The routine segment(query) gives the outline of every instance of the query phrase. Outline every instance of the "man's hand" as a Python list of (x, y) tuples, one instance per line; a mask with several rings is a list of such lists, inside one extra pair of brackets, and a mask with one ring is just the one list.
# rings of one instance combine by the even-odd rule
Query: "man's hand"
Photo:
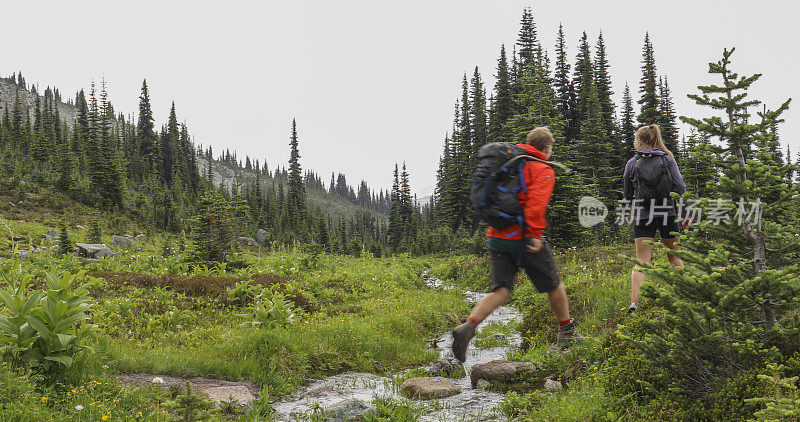
[(541, 239), (535, 238), (530, 239), (530, 244), (526, 246), (529, 253), (537, 253), (543, 249), (544, 243)]
[(688, 229), (691, 225), (692, 221), (691, 218), (688, 217), (684, 219), (682, 223), (682, 229), (684, 230)]

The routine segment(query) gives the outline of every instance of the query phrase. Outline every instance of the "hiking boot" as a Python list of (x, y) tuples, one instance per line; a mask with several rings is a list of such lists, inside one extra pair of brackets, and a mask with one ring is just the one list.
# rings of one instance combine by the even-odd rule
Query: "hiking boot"
[(466, 360), (466, 353), (470, 340), (474, 337), (476, 329), (472, 322), (467, 321), (454, 329), (452, 332), (453, 339), (452, 346), (452, 350), (455, 357), (462, 363)]
[(634, 302), (632, 302), (627, 311), (628, 314), (630, 314), (638, 310), (639, 309), (638, 304), (637, 304)]
[(548, 353), (559, 351), (562, 351), (570, 346), (570, 345), (579, 343), (587, 339), (587, 337), (583, 336), (576, 331), (576, 322), (573, 318), (570, 322), (559, 327), (558, 335), (556, 344), (555, 344), (549, 348)]

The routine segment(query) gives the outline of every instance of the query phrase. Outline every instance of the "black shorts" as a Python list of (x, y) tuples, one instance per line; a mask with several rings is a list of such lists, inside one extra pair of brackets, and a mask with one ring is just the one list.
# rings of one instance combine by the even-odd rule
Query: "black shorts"
[(549, 244), (545, 242), (543, 249), (536, 253), (531, 253), (526, 250), (517, 254), (490, 251), (492, 270), (492, 292), (503, 286), (513, 292), (515, 277), (519, 267), (523, 268), (539, 293), (549, 292), (559, 286), (561, 280), (556, 268), (552, 251)]
[(662, 239), (672, 239), (676, 237), (672, 232), (680, 232), (680, 227), (678, 223), (673, 217), (669, 217), (666, 225), (664, 222), (663, 217), (660, 217), (647, 224), (647, 220), (639, 220), (634, 226), (634, 238), (655, 238), (656, 231), (658, 231)]

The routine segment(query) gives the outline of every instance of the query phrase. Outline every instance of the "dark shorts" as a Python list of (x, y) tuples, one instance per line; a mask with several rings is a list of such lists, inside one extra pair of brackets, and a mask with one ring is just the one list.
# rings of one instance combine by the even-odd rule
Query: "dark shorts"
[(513, 292), (515, 277), (519, 267), (523, 268), (539, 293), (550, 292), (560, 284), (561, 280), (556, 268), (550, 244), (545, 242), (543, 249), (534, 254), (527, 251), (514, 254), (494, 251), (490, 251), (492, 270), (492, 284), (491, 291), (504, 287)]
[(672, 217), (670, 217), (665, 225), (663, 217), (659, 218), (656, 218), (647, 225), (647, 220), (639, 220), (634, 226), (634, 238), (655, 238), (656, 231), (658, 231), (662, 239), (672, 239), (677, 237), (670, 232), (680, 232), (680, 227), (677, 221)]

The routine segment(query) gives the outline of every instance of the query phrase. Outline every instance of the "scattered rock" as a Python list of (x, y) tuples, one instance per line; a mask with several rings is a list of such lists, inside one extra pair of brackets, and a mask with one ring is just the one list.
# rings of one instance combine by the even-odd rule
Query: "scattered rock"
[(85, 258), (81, 259), (81, 265), (86, 265), (94, 263), (98, 263), (101, 262), (100, 259), (94, 258)]
[(60, 237), (59, 236), (59, 234), (58, 229), (53, 228), (49, 230), (46, 233), (42, 234), (42, 238), (49, 240)]
[(352, 398), (336, 403), (325, 410), (328, 415), (327, 422), (346, 422), (363, 420), (365, 415), (375, 412), (375, 406), (363, 400)]
[(385, 367), (380, 361), (374, 360), (373, 362), (374, 368), (375, 366), (376, 371), (381, 372), (385, 372)]
[(142, 241), (146, 239), (148, 237), (144, 234), (140, 234), (135, 237), (135, 240), (140, 241)]
[(80, 230), (84, 230), (84, 231), (88, 229), (86, 226), (81, 225), (77, 225), (76, 228)]
[(244, 406), (246, 410), (252, 409), (252, 404), (260, 390), (256, 384), (248, 381), (230, 381), (198, 377), (188, 378), (174, 376), (137, 373), (135, 374), (120, 374), (117, 378), (122, 384), (133, 385), (157, 386), (166, 389), (174, 388), (183, 389), (187, 381), (190, 382), (194, 391), (205, 396), (218, 403), (229, 401), (231, 396)]
[(112, 245), (123, 248), (127, 248), (133, 245), (135, 240), (132, 236), (128, 236), (112, 235)]
[(238, 240), (241, 243), (248, 246), (258, 246), (258, 244), (255, 239), (254, 239), (250, 237), (239, 237)]
[(259, 229), (256, 234), (256, 236), (255, 240), (256, 240), (258, 244), (263, 245), (269, 237), (269, 233), (265, 230), (263, 229)]
[(31, 193), (26, 193), (26, 198), (29, 200), (38, 200), (40, 197), (41, 196)]
[(425, 369), (425, 373), (429, 376), (435, 377), (436, 376), (440, 376), (454, 378), (461, 378), (466, 374), (462, 364), (452, 356), (447, 356), (432, 363)]
[(483, 379), (481, 379), (477, 381), (476, 387), (480, 389), (485, 389), (489, 388), (490, 384), (487, 380)]
[(545, 380), (544, 387), (545, 391), (550, 392), (556, 392), (561, 391), (563, 387), (561, 383), (561, 382), (549, 378)]
[(236, 386), (221, 386), (202, 388), (200, 392), (216, 403), (232, 401), (232, 399), (239, 403), (243, 409), (247, 411), (252, 410), (253, 404), (256, 398), (245, 386), (238, 385)]
[(31, 246), (30, 249), (26, 250), (19, 250), (16, 255), (12, 255), (11, 257), (17, 257), (23, 259), (28, 257), (34, 254), (46, 251), (48, 248), (44, 246), (40, 247)]
[(530, 362), (516, 362), (504, 360), (495, 360), (489, 362), (473, 366), (470, 375), (471, 383), (474, 389), (480, 380), (486, 380), (489, 384), (488, 388), (498, 390), (526, 390), (531, 388), (529, 377), (536, 375), (536, 366)]
[(497, 341), (502, 342), (507, 341), (507, 339), (506, 335), (499, 333), (494, 333), (496, 334), (492, 334), (491, 337), (492, 338)]
[(89, 258), (101, 258), (107, 256), (113, 256), (113, 251), (109, 247), (104, 244), (96, 244), (76, 243), (76, 252), (81, 256)]
[(447, 378), (439, 377), (418, 377), (407, 379), (401, 386), (400, 391), (405, 395), (412, 398), (425, 400), (429, 399), (449, 397), (461, 393), (461, 388)]

